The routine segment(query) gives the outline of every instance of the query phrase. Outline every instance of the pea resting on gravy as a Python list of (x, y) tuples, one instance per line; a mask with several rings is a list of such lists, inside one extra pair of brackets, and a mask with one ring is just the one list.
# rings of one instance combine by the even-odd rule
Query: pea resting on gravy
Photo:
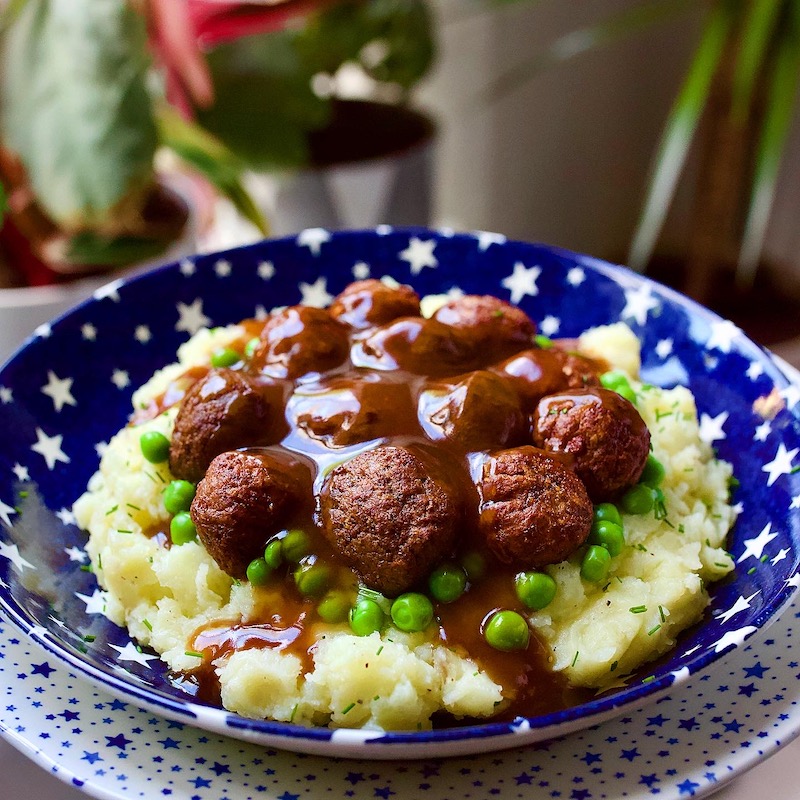
[(673, 646), (677, 634), (700, 618), (708, 601), (705, 586), (734, 568), (723, 546), (735, 514), (727, 500), (731, 469), (700, 440), (693, 398), (687, 389), (664, 390), (638, 382), (639, 343), (624, 324), (596, 328), (573, 341), (546, 340), (518, 308), (491, 297), (468, 297), (445, 303), (423, 318), (413, 290), (368, 281), (352, 285), (326, 310), (292, 307), (266, 319), (198, 333), (178, 351), (178, 363), (165, 367), (135, 394), (132, 422), (113, 439), (74, 513), (90, 534), (88, 550), (107, 599), (107, 615), (159, 652), (186, 690), (241, 714), (309, 724), (410, 730), (478, 718), (529, 716), (577, 704), (594, 691), (612, 685)]

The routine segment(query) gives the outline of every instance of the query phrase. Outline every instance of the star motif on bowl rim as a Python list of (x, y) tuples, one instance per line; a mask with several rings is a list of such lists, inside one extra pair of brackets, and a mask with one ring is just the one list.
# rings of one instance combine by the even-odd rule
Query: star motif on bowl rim
[(540, 292), (536, 282), (542, 271), (540, 266), (534, 265), (530, 267), (526, 267), (523, 262), (517, 261), (514, 265), (512, 274), (506, 277), (501, 281), (501, 285), (511, 293), (510, 302), (517, 304), (526, 296), (536, 296)]
[(202, 328), (206, 327), (211, 323), (211, 319), (203, 312), (203, 303), (202, 298), (197, 297), (191, 304), (186, 304), (179, 301), (176, 306), (179, 316), (179, 318), (175, 325), (175, 330), (185, 332), (192, 336)]
[(28, 467), (19, 463), (15, 463), (12, 469), (13, 472), (18, 481), (23, 482), (29, 481), (30, 479)]
[(267, 281), (274, 277), (276, 271), (272, 261), (261, 261), (257, 267), (257, 276), (263, 280)]
[(22, 573), (24, 568), (34, 570), (38, 569), (35, 565), (27, 561), (19, 552), (18, 546), (14, 543), (10, 544), (0, 540), (0, 557), (4, 557), (14, 565), (18, 572)]
[(46, 385), (41, 388), (41, 392), (51, 398), (56, 412), (60, 412), (65, 405), (77, 406), (77, 402), (71, 392), (73, 382), (73, 378), (66, 378), (60, 379), (52, 370), (48, 370), (48, 380)]
[(419, 275), (423, 268), (438, 268), (438, 260), (434, 254), (437, 243), (436, 239), (429, 239), (425, 240), (415, 236), (411, 236), (407, 248), (399, 253), (398, 258), (405, 261), (409, 264), (412, 275)]
[(301, 304), (321, 308), (327, 307), (333, 299), (333, 296), (327, 290), (327, 280), (324, 276), (320, 276), (312, 285), (304, 282), (300, 282), (298, 287), (302, 295)]
[(750, 557), (760, 559), (767, 544), (777, 537), (779, 533), (771, 531), (771, 522), (768, 521), (757, 537), (744, 541), (745, 549), (741, 556), (737, 559), (736, 563), (740, 563)]
[(767, 487), (773, 485), (778, 478), (783, 475), (790, 474), (793, 470), (792, 461), (800, 450), (800, 448), (794, 448), (791, 450), (787, 450), (783, 442), (780, 442), (778, 448), (775, 458), (762, 467), (762, 471), (768, 473)]
[(321, 251), (322, 245), (328, 242), (331, 238), (330, 232), (323, 228), (309, 228), (300, 232), (297, 236), (296, 242), (300, 246), (308, 247), (311, 253), (315, 256), (319, 256)]
[(57, 462), (70, 463), (70, 459), (64, 452), (62, 448), (63, 434), (57, 434), (49, 437), (41, 428), (37, 427), (35, 431), (37, 438), (37, 442), (30, 446), (32, 450), (42, 456), (45, 460), (48, 469), (53, 470)]
[(97, 337), (97, 329), (92, 323), (86, 323), (81, 326), (81, 334), (83, 339), (87, 341), (95, 341)]
[(624, 289), (624, 293), (626, 302), (620, 314), (620, 318), (633, 318), (641, 327), (646, 324), (649, 313), (661, 307), (658, 298), (654, 297), (650, 286), (646, 284), (642, 285), (634, 288)]

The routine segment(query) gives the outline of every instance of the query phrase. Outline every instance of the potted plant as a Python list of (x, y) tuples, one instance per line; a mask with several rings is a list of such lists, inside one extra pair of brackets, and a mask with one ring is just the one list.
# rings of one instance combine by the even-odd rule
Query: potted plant
[[(434, 123), (410, 103), (412, 91), (431, 66), (435, 49), (432, 17), (423, 0), (344, 0), (340, 2), (292, 2), (275, 6), (190, 1), (198, 40), (205, 49), (214, 87), (215, 103), (194, 109), (199, 123), (229, 148), (250, 170), (247, 183), (279, 235), (311, 226), (356, 227), (386, 222), (397, 224), (424, 224), (429, 222), (429, 175)], [(353, 83), (361, 89), (353, 95)]]

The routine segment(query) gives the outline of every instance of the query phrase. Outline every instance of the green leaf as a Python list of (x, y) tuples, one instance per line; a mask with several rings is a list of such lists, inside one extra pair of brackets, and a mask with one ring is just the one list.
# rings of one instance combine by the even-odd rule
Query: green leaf
[(0, 36), (4, 33), (15, 20), (29, 0), (8, 0), (6, 6), (0, 10)]
[(112, 237), (105, 237), (91, 231), (83, 231), (72, 236), (67, 243), (65, 258), (68, 263), (103, 268), (125, 266), (154, 258), (163, 252), (171, 242), (163, 239), (151, 239), (128, 236)]
[(151, 181), (157, 136), (145, 80), (149, 63), (144, 19), (124, 0), (27, 0), (3, 38), (0, 60), (1, 130), (7, 145), (19, 154), (39, 203), (56, 222), (67, 230), (112, 224), (115, 206)]
[(634, 235), (627, 262), (631, 268), (642, 271), (650, 259), (673, 197), (678, 180), (685, 164), (689, 148), (708, 97), (712, 80), (718, 66), (736, 14), (734, 5), (724, 0), (716, 2), (710, 13), (687, 75), (669, 113), (657, 150), (643, 210)]
[(757, 145), (751, 194), (736, 274), (736, 283), (742, 290), (752, 286), (762, 250), (776, 189), (779, 168), (796, 105), (798, 84), (800, 77), (800, 9), (794, 0), (784, 3), (785, 14), (776, 30), (775, 53), (767, 88), (767, 103), (759, 141)]
[(262, 214), (242, 184), (241, 177), (244, 167), (243, 163), (220, 141), (196, 124), (185, 119), (170, 106), (165, 105), (158, 110), (157, 120), (161, 141), (184, 161), (207, 178), (217, 190), (231, 201), (242, 216), (254, 224), (264, 236), (269, 235), (269, 228)]

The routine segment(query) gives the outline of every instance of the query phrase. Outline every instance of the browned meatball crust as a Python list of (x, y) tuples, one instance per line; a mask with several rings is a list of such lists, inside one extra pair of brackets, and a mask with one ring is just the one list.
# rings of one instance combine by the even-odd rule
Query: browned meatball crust
[(223, 452), (248, 445), (267, 445), (280, 441), (288, 430), (284, 416), (284, 403), (286, 388), (282, 383), (247, 376), (235, 370), (222, 368), (211, 370), (186, 392), (176, 417), (170, 447), (169, 465), (174, 476), (194, 482), (200, 480), (214, 457)]
[(415, 316), (419, 314), (419, 296), (410, 286), (404, 285), (392, 287), (376, 279), (368, 279), (354, 282), (347, 286), (344, 291), (335, 298), (330, 308), (330, 313), (337, 319), (359, 330), (387, 323), (397, 318), (407, 316)]
[(244, 578), (249, 563), (261, 555), (270, 536), (281, 530), (300, 509), (310, 503), (312, 488), (311, 470), (305, 463), (287, 453), (234, 451), (218, 455), (212, 462), (197, 488), (190, 512), (202, 544), (221, 569), (234, 578)]
[(441, 559), (450, 554), (461, 519), (461, 504), (445, 469), (429, 454), (417, 449), (395, 446), (384, 446), (363, 453), (338, 467), (331, 473), (320, 497), (321, 517), (324, 535), (339, 554), (367, 585), (393, 597), (408, 589), (425, 576)]
[(323, 372), (338, 366), (346, 360), (349, 350), (348, 328), (334, 319), (327, 310), (306, 306), (293, 306), (271, 315), (267, 320), (260, 335), (260, 340), (251, 360), (253, 367), (275, 377), (294, 379), (311, 372)]
[(516, 354), (496, 365), (492, 369), (505, 377), (510, 381), (522, 400), (526, 411), (532, 411), (540, 399), (546, 395), (566, 389), (600, 385), (599, 376), (603, 370), (603, 366), (593, 360), (578, 354), (554, 348), (548, 349), (530, 349)]
[(541, 400), (534, 416), (533, 431), (534, 443), (549, 451), (567, 454), (572, 457), (575, 470), (584, 483), (593, 501), (600, 502), (613, 499), (635, 484), (642, 474), (650, 448), (650, 432), (635, 407), (627, 400), (615, 392), (604, 388), (585, 388), (548, 396)]
[(490, 295), (466, 295), (449, 302), (437, 310), (432, 318), (457, 330), (461, 336), (468, 340), (472, 347), (483, 351), (485, 356), (492, 354), (495, 359), (514, 353), (531, 346), (536, 332), (536, 327), (533, 321), (518, 307)]
[(500, 562), (524, 569), (535, 569), (564, 560), (588, 538), (593, 518), (593, 505), (581, 480), (563, 463), (549, 454), (530, 446), (497, 452), (489, 456), (484, 464), (480, 489), (481, 497), (479, 529), (489, 547)]
[(433, 440), (447, 439), (456, 442), (467, 451), (476, 451), (508, 447), (523, 443), (529, 436), (527, 419), (522, 411), (519, 398), (507, 381), (492, 372), (481, 370), (470, 373), (457, 381), (429, 385), (420, 395), (418, 406), (420, 421), (425, 432)]

